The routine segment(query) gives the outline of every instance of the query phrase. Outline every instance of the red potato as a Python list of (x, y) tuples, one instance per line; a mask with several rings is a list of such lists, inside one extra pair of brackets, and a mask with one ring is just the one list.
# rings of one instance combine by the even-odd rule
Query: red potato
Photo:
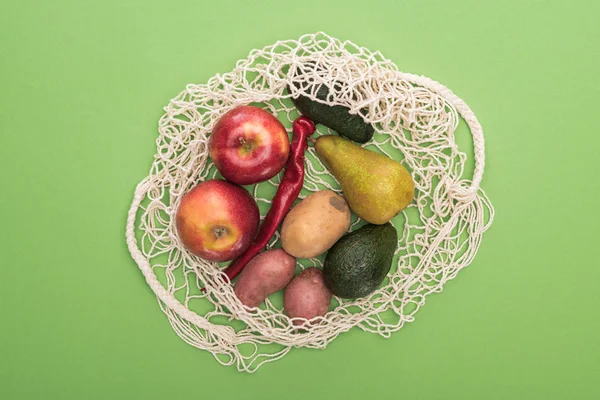
[(286, 287), (294, 275), (296, 259), (281, 249), (272, 249), (263, 252), (252, 258), (240, 274), (234, 288), (234, 292), (243, 304), (249, 307), (257, 307), (270, 295)]
[[(311, 319), (318, 316), (322, 316), (327, 313), (331, 300), (331, 293), (325, 285), (323, 275), (319, 269), (313, 267), (305, 270), (293, 279), (286, 288), (284, 294), (284, 309), (287, 315), (291, 318), (297, 317)], [(301, 325), (303, 321), (295, 320), (294, 325)]]

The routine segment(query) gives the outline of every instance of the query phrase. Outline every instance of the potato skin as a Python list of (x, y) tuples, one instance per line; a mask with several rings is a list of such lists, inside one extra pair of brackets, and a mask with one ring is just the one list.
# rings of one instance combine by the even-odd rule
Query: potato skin
[(282, 225), (281, 234), (282, 246), (287, 253), (298, 258), (311, 258), (322, 254), (334, 245), (348, 229), (350, 225), (351, 212), (344, 198), (330, 190), (323, 190), (309, 195), (292, 209), (287, 215)]
[[(319, 316), (323, 316), (327, 313), (331, 300), (331, 293), (325, 285), (322, 272), (316, 268), (312, 267), (307, 269), (292, 279), (292, 280), (286, 288), (284, 294), (284, 309), (286, 314), (291, 318), (299, 317), (309, 319)], [(303, 321), (294, 321), (294, 325), (301, 325)]]
[(234, 291), (237, 296), (243, 304), (249, 307), (257, 307), (271, 294), (280, 290), (287, 286), (294, 275), (296, 262), (295, 258), (291, 256), (281, 249), (272, 249), (260, 253), (251, 260), (242, 271), (238, 279), (235, 284)]

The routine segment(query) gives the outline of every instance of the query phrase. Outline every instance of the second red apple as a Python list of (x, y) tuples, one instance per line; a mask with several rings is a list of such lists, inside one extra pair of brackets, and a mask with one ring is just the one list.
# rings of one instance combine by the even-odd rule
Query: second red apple
[(290, 145), (288, 135), (284, 127), (277, 118), (265, 110), (254, 106), (240, 106), (226, 113), (217, 123), (210, 137), (209, 153), (216, 167), (226, 180), (242, 185), (246, 185), (261, 182), (271, 178), (281, 171), (288, 158)]
[(210, 180), (201, 183), (184, 195), (176, 215), (176, 226), (179, 237), (186, 248), (194, 254), (206, 260), (219, 262), (233, 259), (245, 251), (255, 237), (258, 230), (260, 218), (259, 210), (255, 201), (248, 191), (239, 186), (223, 180)]

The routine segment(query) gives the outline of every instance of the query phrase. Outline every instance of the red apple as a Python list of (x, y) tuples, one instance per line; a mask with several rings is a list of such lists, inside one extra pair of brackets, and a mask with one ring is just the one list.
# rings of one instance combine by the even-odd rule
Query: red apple
[(256, 235), (260, 218), (258, 206), (252, 196), (242, 187), (223, 180), (209, 180), (201, 183), (184, 195), (177, 213), (176, 220), (177, 231), (181, 240), (187, 249), (194, 254), (206, 260), (219, 262), (234, 259), (247, 249)]
[(290, 145), (288, 135), (284, 127), (277, 118), (265, 110), (254, 106), (240, 106), (226, 113), (217, 123), (212, 132), (209, 145), (209, 153), (217, 169), (227, 180), (242, 185), (257, 183), (270, 179), (282, 169), (288, 158)]

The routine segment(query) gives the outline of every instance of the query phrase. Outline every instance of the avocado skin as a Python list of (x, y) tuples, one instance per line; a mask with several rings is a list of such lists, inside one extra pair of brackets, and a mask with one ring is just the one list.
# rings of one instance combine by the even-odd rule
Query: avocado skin
[(352, 299), (367, 296), (378, 288), (385, 278), (391, 267), (393, 257), (397, 247), (398, 238), (396, 230), (390, 222), (382, 225), (368, 224), (351, 233), (345, 235), (330, 249), (326, 257), (323, 270), (325, 284), (333, 294), (339, 297)]
[[(333, 130), (342, 136), (359, 143), (366, 143), (373, 137), (374, 129), (372, 125), (365, 122), (361, 116), (357, 114), (350, 114), (350, 109), (341, 105), (337, 105), (331, 106), (312, 100), (308, 97), (302, 95), (292, 99), (293, 104), (301, 113), (311, 119), (313, 122), (321, 124)], [(326, 101), (329, 94), (329, 89), (326, 85), (321, 84), (316, 93), (316, 97), (321, 100)]]

